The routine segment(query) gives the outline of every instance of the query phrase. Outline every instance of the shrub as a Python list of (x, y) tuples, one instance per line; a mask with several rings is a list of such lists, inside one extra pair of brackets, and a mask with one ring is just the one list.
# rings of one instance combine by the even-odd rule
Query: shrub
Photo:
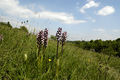
[(22, 30), (27, 33), (28, 33), (28, 31), (26, 27), (25, 26), (21, 26), (20, 29), (21, 30)]

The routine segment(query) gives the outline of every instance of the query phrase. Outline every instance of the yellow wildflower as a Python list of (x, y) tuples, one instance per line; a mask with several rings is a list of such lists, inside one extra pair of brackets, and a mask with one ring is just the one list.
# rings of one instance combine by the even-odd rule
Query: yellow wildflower
[(51, 59), (49, 59), (49, 62), (51, 62)]

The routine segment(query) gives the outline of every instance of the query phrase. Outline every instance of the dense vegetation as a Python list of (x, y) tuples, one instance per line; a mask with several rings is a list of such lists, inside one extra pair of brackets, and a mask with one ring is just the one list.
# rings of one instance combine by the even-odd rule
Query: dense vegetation
[(36, 35), (32, 33), (28, 33), (28, 31), (26, 31), (25, 27), (19, 28), (13, 28), (7, 24), (0, 23), (0, 36), (1, 34), (3, 38), (0, 42), (0, 80), (120, 80), (120, 58), (119, 58), (113, 56), (109, 57), (108, 55), (100, 54), (98, 54), (95, 52), (84, 50), (78, 47), (76, 47), (72, 44), (70, 43), (66, 43), (66, 45), (64, 47), (65, 49), (63, 54), (64, 55), (59, 57), (59, 69), (58, 76), (56, 76), (56, 57), (55, 59), (56, 51), (56, 40), (53, 40), (49, 39), (48, 47), (46, 48), (45, 55), (45, 59), (44, 57), (42, 66), (40, 66), (38, 65), (37, 54), (37, 50)]
[(84, 41), (69, 41), (71, 42), (77, 46), (84, 49), (94, 51), (99, 53), (103, 53), (109, 55), (119, 56), (120, 58), (120, 38), (119, 38), (115, 40), (105, 40), (107, 41), (98, 40)]

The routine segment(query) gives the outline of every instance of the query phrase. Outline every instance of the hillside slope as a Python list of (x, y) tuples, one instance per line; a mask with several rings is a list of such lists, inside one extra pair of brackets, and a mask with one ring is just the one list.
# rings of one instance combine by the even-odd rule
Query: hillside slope
[[(0, 36), (1, 34), (3, 38), (4, 39), (0, 41), (0, 80), (5, 80), (3, 79), (12, 80), (120, 80), (120, 58), (114, 57), (112, 56), (110, 57), (106, 55), (96, 53), (89, 51), (84, 50), (67, 43), (65, 46), (65, 50), (63, 56), (60, 56), (59, 61), (60, 61), (59, 64), (58, 75), (56, 78), (56, 63), (55, 59), (56, 51), (56, 42), (51, 40), (49, 40), (48, 46), (45, 52), (45, 56), (42, 65), (42, 69), (38, 66), (37, 55), (36, 37), (34, 34), (25, 32), (26, 31), (16, 28), (12, 28), (10, 27), (6, 24), (0, 24)], [(48, 60), (51, 59), (51, 61)]]

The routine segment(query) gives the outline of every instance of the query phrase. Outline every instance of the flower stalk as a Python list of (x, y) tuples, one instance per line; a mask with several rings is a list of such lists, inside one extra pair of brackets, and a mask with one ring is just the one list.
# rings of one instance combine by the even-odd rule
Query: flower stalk
[(62, 28), (59, 27), (57, 32), (56, 33), (57, 44), (57, 48), (56, 57), (58, 60), (58, 56), (59, 44), (61, 37)]
[(63, 32), (62, 34), (61, 41), (62, 45), (62, 49), (61, 52), (63, 56), (64, 49), (63, 47), (64, 47), (67, 36), (67, 32)]
[(44, 39), (43, 50), (43, 54), (44, 54), (46, 47), (47, 49), (48, 41), (48, 30), (49, 29), (45, 28), (44, 33)]
[(43, 44), (44, 37), (43, 30), (42, 30), (38, 33), (37, 38), (37, 42), (38, 52), (38, 56), (40, 56), (40, 52)]

